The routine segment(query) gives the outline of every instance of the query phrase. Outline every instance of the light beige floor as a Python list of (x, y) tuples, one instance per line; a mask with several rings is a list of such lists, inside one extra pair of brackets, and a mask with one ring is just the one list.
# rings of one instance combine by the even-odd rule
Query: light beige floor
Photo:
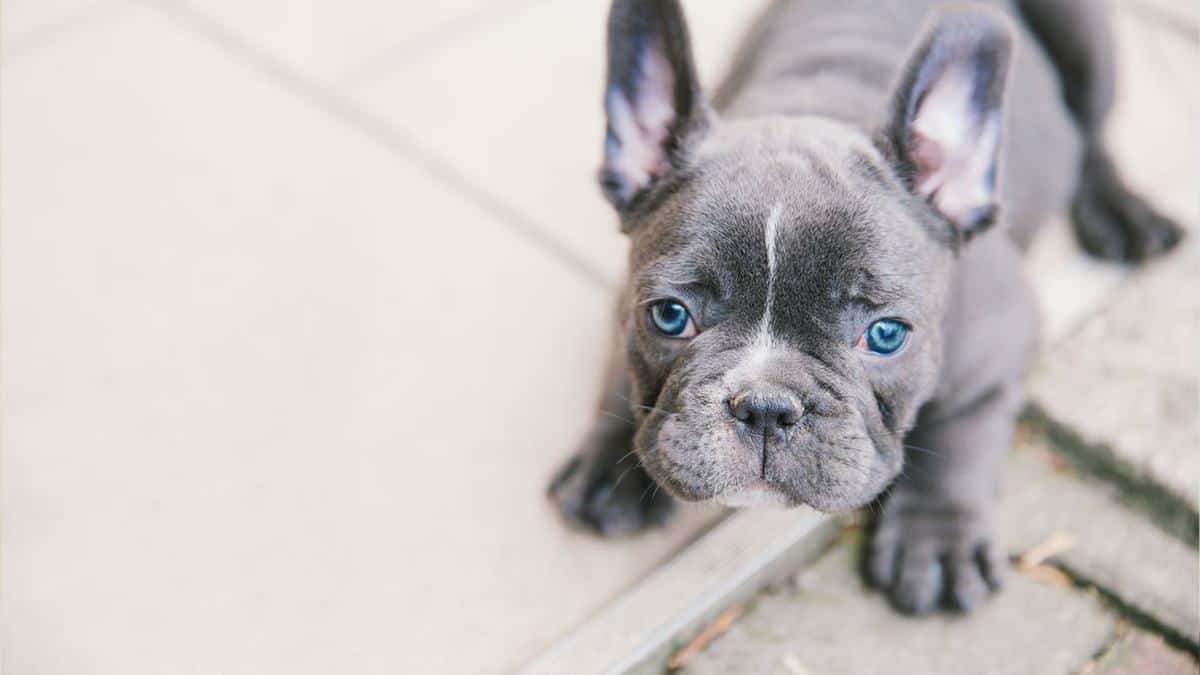
[[(603, 2), (573, 0), (477, 0), (326, 3), (315, 0), (0, 0), (4, 48), (0, 82), (0, 294), (3, 394), (3, 643), (4, 673), (503, 672), (529, 660), (689, 540), (717, 512), (696, 507), (665, 532), (613, 546), (564, 531), (543, 498), (544, 482), (586, 426), (607, 336), (611, 287), (621, 272), (624, 244), (592, 181), (600, 150)], [(688, 2), (703, 74), (711, 82), (759, 2)], [(1068, 274), (1049, 265), (1066, 305), (1082, 293), (1102, 294), (1121, 274), (1081, 263)]]
[[(678, 548), (718, 512), (695, 508), (666, 532), (614, 546), (566, 531), (544, 498), (545, 483), (586, 427), (609, 332), (610, 289), (623, 260), (622, 241), (593, 184), (601, 128), (597, 107), (603, 8), (575, 1), (329, 4), (324, 2), (84, 3), (4, 2), (3, 131), (3, 353), (4, 673), (497, 672), (526, 662)], [(746, 14), (713, 7), (696, 13), (723, 24)]]

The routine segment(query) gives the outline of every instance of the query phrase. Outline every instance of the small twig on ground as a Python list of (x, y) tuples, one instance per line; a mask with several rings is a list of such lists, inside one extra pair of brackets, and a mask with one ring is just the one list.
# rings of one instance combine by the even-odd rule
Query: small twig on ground
[(1073, 585), (1071, 578), (1060, 569), (1049, 564), (1044, 564), (1048, 559), (1071, 550), (1075, 544), (1075, 538), (1070, 534), (1063, 532), (1055, 532), (1045, 540), (1030, 548), (1016, 559), (1015, 566), (1019, 572), (1039, 582), (1064, 587), (1069, 587)]
[(1056, 532), (1045, 540), (1029, 549), (1018, 558), (1016, 564), (1022, 571), (1039, 566), (1048, 559), (1071, 550), (1075, 545), (1075, 538), (1070, 534), (1063, 532)]
[(696, 655), (702, 651), (714, 640), (730, 628), (733, 623), (744, 611), (744, 604), (736, 604), (723, 611), (712, 623), (707, 626), (688, 643), (677, 651), (670, 659), (667, 664), (668, 670), (673, 671), (684, 667), (690, 663)]
[(1063, 587), (1072, 587), (1073, 583), (1070, 577), (1063, 571), (1053, 566), (1044, 564), (1041, 564), (1024, 568), (1019, 568), (1020, 573), (1041, 583)]

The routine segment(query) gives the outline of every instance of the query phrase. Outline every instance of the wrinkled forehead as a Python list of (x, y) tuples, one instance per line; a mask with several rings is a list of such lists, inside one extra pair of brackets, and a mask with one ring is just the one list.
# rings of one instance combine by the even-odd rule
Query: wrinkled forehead
[(766, 146), (753, 144), (725, 153), (713, 153), (702, 159), (690, 184), (676, 196), (668, 222), (655, 238), (654, 254), (647, 256), (639, 278), (650, 283), (665, 281), (699, 284), (747, 309), (763, 304), (768, 289), (786, 297), (791, 307), (811, 302), (814, 309), (855, 300), (878, 305), (918, 292), (920, 272), (938, 246), (904, 211), (903, 201), (894, 194), (896, 187), (879, 174), (878, 158), (851, 146), (835, 152), (805, 144)]

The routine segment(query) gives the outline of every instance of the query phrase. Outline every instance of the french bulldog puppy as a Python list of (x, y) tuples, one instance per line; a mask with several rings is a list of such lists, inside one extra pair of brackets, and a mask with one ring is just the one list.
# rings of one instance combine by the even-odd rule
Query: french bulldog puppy
[(620, 300), (617, 345), (598, 417), (582, 447), (553, 480), (550, 493), (567, 520), (606, 536), (629, 534), (665, 518), (675, 498), (744, 506), (808, 506), (831, 513), (855, 509), (887, 493), (869, 551), (868, 576), (902, 612), (923, 613), (942, 605), (968, 611), (998, 586), (1002, 561), (991, 526), (997, 482), (1023, 400), (1022, 383), (1038, 334), (1034, 300), (1022, 276), (1021, 253), (1039, 223), (1070, 208), (1081, 244), (1101, 257), (1139, 262), (1165, 252), (1180, 239), (1180, 229), (1124, 187), (1102, 142), (1102, 126), (1112, 102), (1111, 46), (1102, 3), (1092, 0), (1005, 0), (964, 6), (927, 0), (803, 0), (775, 2), (755, 28), (711, 103), (698, 83), (682, 11), (676, 0), (615, 0), (608, 27), (607, 130), (601, 184), (631, 242), (629, 277)]

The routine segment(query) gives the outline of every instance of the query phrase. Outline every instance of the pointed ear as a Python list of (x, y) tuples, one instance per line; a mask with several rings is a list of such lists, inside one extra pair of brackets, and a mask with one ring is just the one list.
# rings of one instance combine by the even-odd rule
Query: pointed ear
[(914, 193), (924, 197), (955, 226), (963, 240), (988, 227), (997, 216), (996, 172), (1006, 77), (1013, 43), (1007, 20), (997, 12), (976, 7), (939, 12), (907, 63), (893, 97), (890, 117), (884, 132), (886, 145)]
[(708, 125), (709, 109), (700, 91), (682, 10), (677, 0), (615, 0), (610, 13), (608, 29), (608, 68), (605, 102), (607, 125), (604, 161), (600, 176), (605, 196), (622, 212), (627, 211), (662, 178), (680, 165), (683, 142), (699, 135)]

